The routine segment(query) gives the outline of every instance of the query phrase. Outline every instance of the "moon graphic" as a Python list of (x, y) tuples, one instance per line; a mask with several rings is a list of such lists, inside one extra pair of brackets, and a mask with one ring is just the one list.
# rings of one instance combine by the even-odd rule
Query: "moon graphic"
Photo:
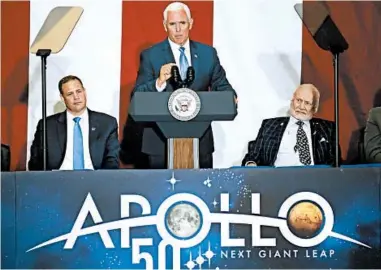
[(179, 238), (188, 238), (194, 235), (199, 229), (201, 224), (201, 220), (199, 212), (193, 205), (186, 203), (182, 203), (174, 206), (170, 211), (167, 216), (166, 220), (167, 226), (173, 235)]

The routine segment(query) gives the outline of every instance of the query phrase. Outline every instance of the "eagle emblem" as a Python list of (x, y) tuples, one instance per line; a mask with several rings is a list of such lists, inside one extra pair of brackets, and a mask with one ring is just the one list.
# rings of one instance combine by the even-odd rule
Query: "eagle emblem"
[(190, 89), (186, 88), (180, 88), (172, 93), (168, 101), (168, 108), (172, 116), (177, 119), (181, 121), (187, 121), (191, 120), (197, 116), (200, 110), (201, 106), (200, 99), (196, 92)]

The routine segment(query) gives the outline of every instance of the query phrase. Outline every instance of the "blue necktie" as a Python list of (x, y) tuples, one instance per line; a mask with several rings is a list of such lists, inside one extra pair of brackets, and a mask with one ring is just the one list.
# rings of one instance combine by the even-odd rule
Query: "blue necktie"
[(84, 168), (84, 159), (83, 140), (81, 128), (78, 122), (82, 119), (80, 117), (76, 117), (72, 120), (75, 122), (74, 128), (73, 147), (73, 169), (76, 170), (83, 170)]
[(186, 79), (186, 75), (188, 67), (189, 66), (188, 61), (184, 52), (185, 50), (184, 46), (179, 48), (180, 52), (180, 73), (183, 81), (184, 80)]

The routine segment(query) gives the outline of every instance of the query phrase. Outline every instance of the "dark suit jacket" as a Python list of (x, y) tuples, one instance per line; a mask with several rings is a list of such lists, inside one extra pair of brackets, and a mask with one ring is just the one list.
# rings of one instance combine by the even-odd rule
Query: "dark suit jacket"
[(120, 160), (123, 164), (134, 165), (134, 168), (139, 169), (149, 168), (147, 155), (141, 152), (142, 145), (143, 123), (139, 122), (135, 122), (133, 118), (128, 114), (123, 130), (123, 137), (120, 144), (120, 150), (119, 154)]
[[(115, 118), (106, 114), (88, 110), (89, 122), (89, 147), (90, 155), (94, 169), (115, 169), (119, 168), (119, 159), (118, 154), (119, 150), (118, 131), (118, 126)], [(67, 130), (66, 111), (47, 117), (47, 170), (58, 170), (62, 165), (66, 152)], [(38, 123), (31, 149), (31, 156), (28, 164), (29, 170), (43, 170), (42, 118)]]
[(1, 144), (1, 171), (10, 171), (11, 156), (10, 147), (10, 146), (5, 144)]
[(367, 162), (376, 163), (381, 163), (381, 131), (380, 133), (381, 125), (381, 107), (377, 107), (370, 110), (364, 134), (364, 139), (365, 157)]
[[(195, 91), (235, 91), (227, 80), (225, 72), (219, 61), (215, 48), (195, 41), (190, 41), (191, 59), (191, 63), (195, 71), (195, 79), (193, 83), (189, 88)], [(155, 45), (143, 51), (140, 56), (140, 64), (134, 92), (150, 91), (157, 92), (156, 85), (156, 81), (159, 76), (161, 66), (168, 63), (176, 63), (168, 40), (167, 39), (162, 42)], [(165, 145), (166, 139), (161, 132), (155, 123), (147, 123), (144, 128), (143, 133), (142, 148), (142, 152), (153, 155), (164, 155), (166, 151)], [(213, 153), (214, 149), (214, 143), (211, 125), (200, 140), (200, 155)], [(165, 91), (174, 91), (174, 90), (168, 79)]]
[[(289, 121), (290, 117), (278, 117), (264, 120), (258, 133), (256, 140), (249, 142), (248, 151), (242, 162), (242, 167), (249, 161), (254, 161), (259, 166), (274, 166), (277, 156), (283, 135)], [(335, 126), (334, 122), (317, 118), (313, 118), (310, 120), (312, 143), (312, 150), (315, 165), (335, 165)]]

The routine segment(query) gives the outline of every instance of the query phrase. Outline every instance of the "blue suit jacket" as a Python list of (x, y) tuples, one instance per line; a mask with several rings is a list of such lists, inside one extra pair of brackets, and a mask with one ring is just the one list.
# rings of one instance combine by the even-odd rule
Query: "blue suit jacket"
[[(227, 80), (225, 71), (221, 65), (215, 48), (201, 43), (190, 40), (191, 60), (192, 65), (195, 71), (195, 78), (190, 88), (196, 91), (235, 91)], [(140, 65), (136, 82), (133, 92), (137, 92), (150, 91), (157, 92), (156, 85), (156, 81), (160, 73), (161, 66), (168, 63), (176, 63), (168, 40), (167, 39), (143, 51), (140, 56)], [(161, 133), (155, 123), (149, 123), (145, 125), (143, 132), (142, 152), (153, 155), (164, 155), (166, 151), (165, 145), (166, 139)], [(212, 130), (210, 126), (200, 141), (200, 155), (214, 152), (214, 144)], [(172, 86), (168, 81), (164, 91), (174, 91)]]

